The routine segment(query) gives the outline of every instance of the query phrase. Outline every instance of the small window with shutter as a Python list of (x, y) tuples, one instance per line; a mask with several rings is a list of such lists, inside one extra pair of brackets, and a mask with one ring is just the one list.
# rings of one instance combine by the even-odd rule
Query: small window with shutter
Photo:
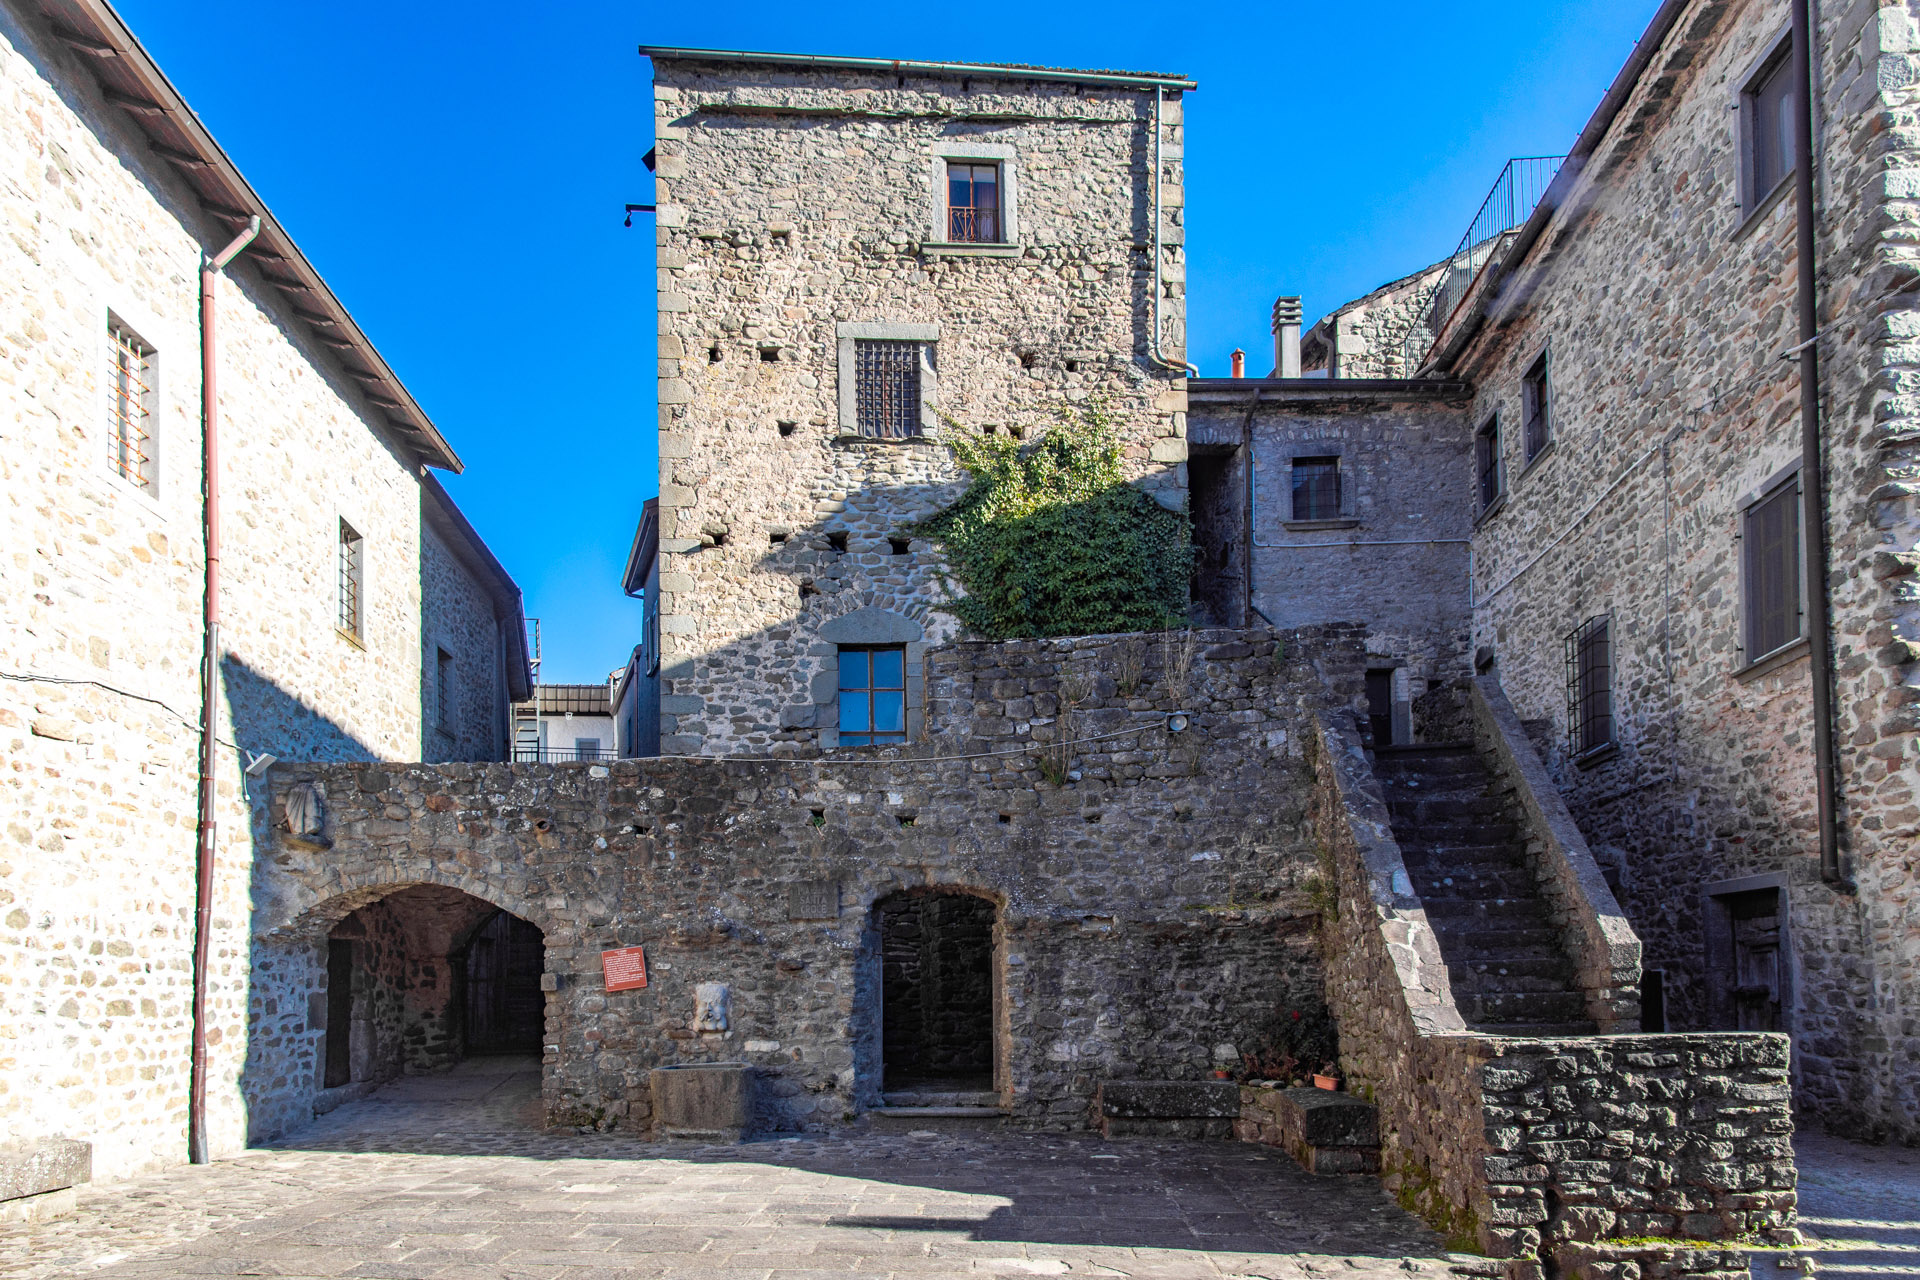
[(1799, 478), (1797, 472), (1746, 508), (1742, 524), (1742, 567), (1745, 622), (1743, 641), (1747, 663), (1755, 662), (1801, 638), (1804, 632), (1801, 603), (1801, 531)]

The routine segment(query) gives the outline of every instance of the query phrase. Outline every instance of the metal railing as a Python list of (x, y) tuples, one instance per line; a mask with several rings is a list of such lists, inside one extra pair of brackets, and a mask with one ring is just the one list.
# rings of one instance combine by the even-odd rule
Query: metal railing
[(1457, 248), (1439, 274), (1422, 305), (1418, 303), (1411, 309), (1414, 318), (1402, 342), (1403, 375), (1414, 376), (1482, 271), (1503, 258), (1519, 227), (1531, 216), (1567, 157), (1563, 156), (1520, 157), (1509, 161), (1492, 187)]
[(949, 240), (956, 243), (998, 243), (1001, 239), (999, 228), (999, 212), (997, 208), (986, 208), (949, 206)]
[(517, 744), (513, 750), (513, 763), (607, 762), (615, 758), (613, 751), (604, 744), (598, 747), (537, 747)]

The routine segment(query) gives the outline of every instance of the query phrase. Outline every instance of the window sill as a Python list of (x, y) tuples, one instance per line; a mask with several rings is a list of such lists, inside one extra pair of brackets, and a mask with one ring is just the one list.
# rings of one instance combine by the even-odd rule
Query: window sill
[(1503, 510), (1507, 502), (1507, 492), (1503, 489), (1501, 493), (1490, 503), (1483, 507), (1474, 519), (1474, 527), (1478, 527), (1498, 514)]
[(344, 628), (336, 626), (336, 635), (357, 649), (365, 651), (366, 646), (362, 638)]
[(1281, 526), (1286, 530), (1298, 532), (1311, 531), (1340, 530), (1358, 527), (1361, 522), (1357, 519), (1347, 518), (1327, 520), (1283, 521)]
[(1772, 673), (1792, 664), (1809, 653), (1810, 645), (1809, 639), (1803, 636), (1764, 655), (1752, 662), (1732, 672), (1733, 678), (1744, 683)]
[(1547, 459), (1555, 452), (1556, 438), (1550, 437), (1532, 457), (1528, 459), (1516, 479), (1516, 484), (1524, 480), (1533, 470)]
[(1784, 200), (1788, 192), (1792, 189), (1794, 175), (1791, 171), (1784, 176), (1773, 190), (1749, 211), (1744, 213), (1729, 239), (1736, 241), (1742, 239), (1753, 229), (1758, 226), (1775, 207)]
[(1618, 743), (1608, 742), (1587, 750), (1573, 758), (1572, 763), (1582, 770), (1590, 769), (1617, 757), (1619, 753)]
[(1024, 247), (1017, 243), (995, 242), (950, 242), (926, 241), (921, 244), (921, 251), (929, 257), (990, 257), (1015, 258), (1023, 255)]
[(924, 433), (910, 436), (898, 437), (867, 436), (862, 434), (843, 431), (832, 439), (831, 443), (836, 447), (857, 446), (895, 447), (913, 445), (931, 445), (940, 443), (938, 437)]

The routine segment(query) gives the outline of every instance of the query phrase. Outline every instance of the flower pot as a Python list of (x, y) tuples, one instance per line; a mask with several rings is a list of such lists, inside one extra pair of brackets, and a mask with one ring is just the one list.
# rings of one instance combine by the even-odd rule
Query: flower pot
[(1338, 1077), (1316, 1073), (1312, 1077), (1313, 1084), (1317, 1088), (1329, 1091), (1338, 1091), (1340, 1087), (1340, 1081)]
[(1226, 1080), (1231, 1078), (1231, 1073), (1227, 1070), (1214, 1070), (1212, 1074), (1214, 1079), (1221, 1080)]

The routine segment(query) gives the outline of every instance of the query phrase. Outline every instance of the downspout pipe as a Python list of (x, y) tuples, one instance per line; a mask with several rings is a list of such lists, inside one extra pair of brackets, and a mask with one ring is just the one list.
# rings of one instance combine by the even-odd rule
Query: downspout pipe
[(1164, 86), (1155, 84), (1152, 117), (1153, 140), (1152, 149), (1150, 252), (1152, 260), (1152, 282), (1149, 300), (1149, 360), (1160, 368), (1177, 371), (1184, 376), (1199, 377), (1198, 368), (1184, 361), (1173, 361), (1162, 352), (1161, 298), (1163, 289), (1162, 272), (1162, 172), (1163, 106)]
[(258, 236), (262, 222), (258, 216), (219, 253), (203, 260), (200, 275), (202, 376), (204, 589), (200, 751), (198, 787), (197, 874), (193, 968), (193, 1013), (188, 1142), (190, 1163), (205, 1164), (210, 1159), (206, 1109), (208, 1074), (208, 993), (217, 828), (215, 771), (217, 762), (219, 629), (220, 623), (220, 514), (216, 304), (218, 277), (227, 265)]
[(1795, 78), (1794, 133), (1797, 278), (1802, 446), (1801, 480), (1805, 528), (1804, 596), (1807, 610), (1815, 756), (1818, 833), (1821, 877), (1829, 885), (1843, 885), (1836, 814), (1839, 787), (1835, 759), (1828, 532), (1818, 373), (1815, 190), (1813, 131), (1813, 48), (1808, 0), (1791, 0), (1791, 36)]

